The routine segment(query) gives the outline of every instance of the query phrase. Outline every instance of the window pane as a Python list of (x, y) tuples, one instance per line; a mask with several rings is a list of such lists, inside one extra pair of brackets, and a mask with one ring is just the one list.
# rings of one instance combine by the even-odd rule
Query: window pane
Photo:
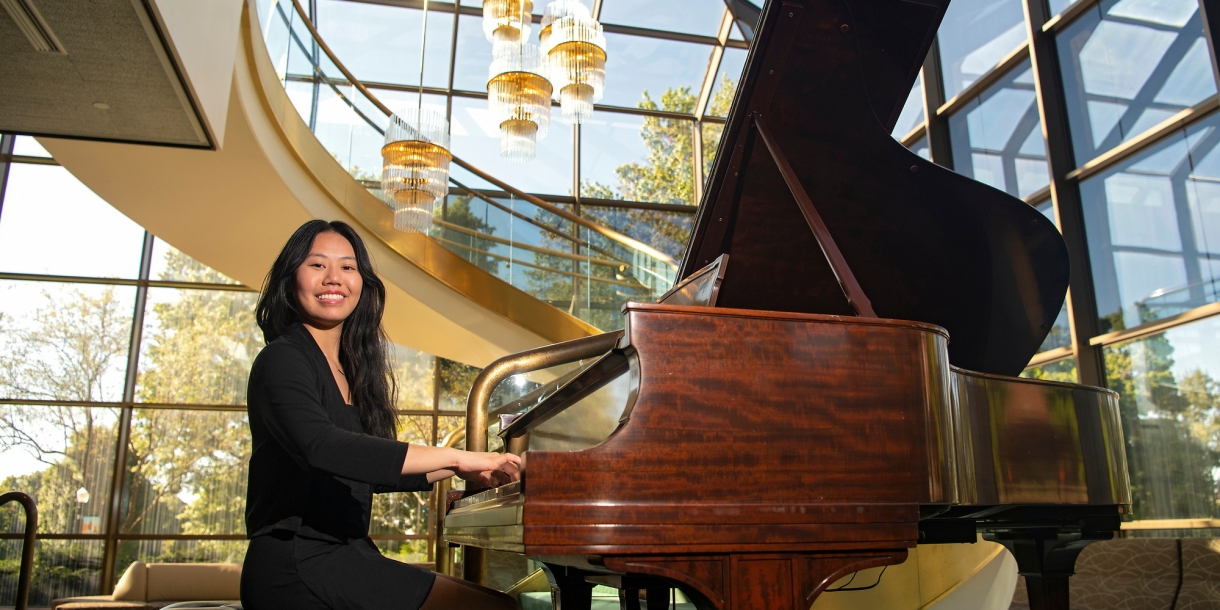
[(1076, 163), (1080, 164), (1152, 127), (1181, 110), (1195, 104), (1216, 92), (1207, 43), (1203, 36), (1200, 14), (1196, 0), (1106, 0), (1077, 19), (1057, 40), (1064, 78)]
[[(119, 413), (117, 409), (97, 407), (73, 407), (34, 405), (0, 405), (0, 489), (25, 491), (37, 501), (39, 533), (82, 534), (104, 534), (113, 468), (114, 451)], [(23, 532), (25, 514), (15, 502), (0, 508), (6, 532)]]
[[(584, 206), (582, 210), (582, 216), (598, 224), (612, 229), (657, 249), (675, 259), (679, 259), (691, 231), (694, 214), (686, 214), (675, 212), (594, 206)], [(619, 308), (616, 304), (613, 310), (617, 313)]]
[[(673, 282), (673, 270), (663, 266), (651, 267), (632, 264), (632, 257), (615, 251), (615, 243), (598, 235), (590, 235), (586, 231), (584, 235), (598, 248), (588, 264), (583, 266), (595, 280), (580, 282), (579, 307), (587, 311), (580, 316), (600, 329), (621, 329), (623, 322), (621, 308), (624, 301), (652, 302), (670, 288)], [(691, 229), (693, 215), (664, 211), (587, 206), (582, 209), (582, 216), (600, 225), (611, 228), (658, 249), (675, 259), (679, 259)]]
[(398, 410), (433, 410), (434, 395), (433, 388), (435, 358), (430, 354), (395, 344), (393, 348), (394, 371), (398, 386)]
[(1075, 358), (1067, 358), (1025, 369), (1020, 376), (1024, 378), (1028, 378), (1073, 383), (1078, 383), (1076, 362)]
[[(419, 106), (419, 94), (415, 91), (371, 87), (369, 91), (393, 112), (405, 109), (413, 109)], [(436, 112), (443, 116), (447, 116), (447, 98), (443, 95), (437, 95), (424, 93), (422, 107)], [(360, 110), (367, 116), (376, 120), (379, 127), (384, 128), (389, 124), (389, 117), (376, 108), (366, 108), (360, 103)], [(381, 143), (378, 143), (374, 152), (379, 158)], [(357, 101), (368, 99), (357, 94)]]
[[(431, 516), (430, 492), (401, 492), (388, 494), (374, 494), (370, 526), (370, 534), (425, 535), (430, 534)], [(416, 445), (433, 445), (433, 416), (400, 416), (398, 420), (399, 428), (398, 440)]]
[(135, 293), (135, 287), (60, 284), (45, 282), (0, 281), (0, 368), (0, 395), (11, 398), (83, 401), (120, 401), (127, 361)]
[(717, 74), (712, 95), (709, 99), (705, 115), (723, 117), (727, 115), (732, 102), (736, 87), (743, 73), (745, 63), (748, 53), (745, 49), (731, 48), (725, 48)]
[[(10, 168), (0, 221), (0, 270), (9, 272), (100, 277), (133, 278), (138, 277), (144, 230), (96, 195), (61, 166), (13, 164)], [(48, 239), (48, 231), (53, 231), (54, 239)]]
[(1062, 13), (1067, 8), (1080, 0), (1049, 0), (1050, 12), (1052, 16)]
[(246, 540), (126, 540), (119, 542), (116, 555), (115, 582), (110, 585), (113, 587), (133, 562), (140, 561), (147, 563), (243, 563), (248, 543)]
[[(98, 594), (101, 588), (100, 584), (101, 568), (105, 544), (103, 540), (58, 540), (38, 539), (36, 543), (34, 566), (28, 603), (31, 608), (48, 608), (52, 600), (66, 597)], [(23, 540), (19, 538), (0, 540), (0, 560), (6, 567), (1, 573), (6, 577), (0, 587), (0, 606), (14, 607), (16, 597), (16, 582)]]
[(664, 203), (694, 204), (692, 143), (694, 122), (686, 120), (638, 116), (596, 111), (592, 118), (582, 125), (581, 194), (588, 197)]
[[(635, 107), (650, 100), (662, 107), (672, 106), (674, 111), (692, 113), (697, 95), (707, 70), (712, 48), (708, 45), (607, 33), (606, 88), (601, 104), (628, 107)], [(668, 104), (664, 100), (667, 93), (684, 90), (680, 103)]]
[(52, 157), (32, 136), (16, 136), (14, 143), (13, 154), (18, 155), (42, 157)]
[(434, 419), (431, 415), (398, 416), (398, 440), (411, 444), (434, 445), (433, 437)]
[(712, 164), (717, 154), (720, 141), (724, 128), (724, 124), (718, 123), (702, 122), (703, 158), (704, 163), (703, 174), (705, 178), (705, 185), (708, 177), (710, 176)]
[(904, 105), (892, 134), (896, 138), (901, 138), (923, 123), (925, 119), (923, 104), (922, 78), (918, 77)]
[[(320, 0), (318, 7), (318, 29), (322, 38), (357, 79), (364, 81), (419, 85), (420, 51), (424, 11), (398, 7), (332, 0)], [(448, 88), (449, 58), (453, 25), (453, 12), (433, 9), (428, 11), (424, 75), (424, 86)]]
[(428, 556), (429, 548), (429, 541), (425, 539), (399, 540), (389, 540), (379, 539), (374, 542), (382, 554), (394, 560), (406, 563), (423, 563), (431, 560)]
[(1021, 0), (955, 0), (950, 4), (937, 34), (941, 58), (946, 98), (952, 98), (992, 68), (1027, 39), (1026, 28)]
[(1049, 173), (1030, 63), (1026, 60), (999, 82), (969, 102), (949, 119), (950, 134), (955, 170), (962, 174), (1005, 191), (1017, 197), (1025, 197), (1049, 185)]
[[(500, 155), (500, 129), (489, 110), (487, 100), (454, 97), (451, 125), (452, 153), (483, 171), (525, 192), (547, 194), (572, 195), (573, 145), (573, 125), (564, 121), (558, 107), (553, 107), (549, 133), (537, 140), (537, 155), (534, 160), (522, 163), (509, 161)], [(479, 188), (479, 184), (470, 184), (455, 172), (455, 177), (465, 185), (474, 188)]]
[(571, 235), (570, 223), (543, 209), (511, 197), (492, 197), (496, 205), (463, 192), (451, 194), (444, 203), (431, 235), (447, 248), (480, 268), (553, 305), (561, 306), (556, 299), (570, 301), (573, 277), (583, 259), (573, 249), (573, 242), (564, 236)]
[(1050, 331), (1039, 348), (1038, 352), (1042, 352), (1062, 347), (1067, 347), (1071, 345), (1071, 336), (1067, 310), (1066, 300), (1057, 316)]
[(245, 532), (244, 513), (250, 445), (247, 419), (245, 411), (194, 411), (174, 409), (135, 409), (128, 449), (128, 472), (124, 481), (125, 501), (120, 530), (124, 533), (149, 534), (241, 534)]
[(1214, 115), (1161, 142), (1137, 156), (1081, 184), (1092, 271), (1103, 332), (1127, 328), (1217, 301), (1220, 290), (1220, 153), (1215, 146), (1220, 139), (1220, 117)]
[[(439, 404), (440, 410), (457, 411), (465, 413), (468, 396), (474, 381), (481, 369), (438, 357)], [(438, 430), (438, 442), (442, 441), (444, 436), (449, 430)]]
[(459, 90), (485, 92), (489, 74), (489, 68), (492, 58), (492, 44), (488, 42), (482, 29), (482, 17), (473, 15), (459, 15), (457, 41), (455, 53), (454, 77), (453, 88)]
[(263, 336), (254, 319), (254, 308), (259, 294), (250, 292), (153, 288), (149, 290), (137, 384), (137, 400), (143, 402), (218, 405), (244, 405), (248, 374), (254, 358), (264, 345)]
[[(465, 416), (442, 416), (438, 418), (437, 441), (437, 445), (444, 445), (447, 439), (453, 434), (465, 430)], [(465, 449), (465, 443), (461, 441), (454, 446)], [(455, 480), (453, 484), (458, 485), (460, 481)], [(498, 439), (489, 439), (489, 443)]]
[[(1066, 299), (1050, 331), (1040, 347), (1038, 352), (1042, 352), (1071, 345), (1071, 336)], [(1058, 226), (1054, 209), (1053, 202), (1047, 201), (1037, 206), (1038, 211)]]
[(225, 284), (235, 284), (239, 283), (188, 256), (159, 238), (155, 238), (153, 248), (150, 272), (150, 278), (155, 280)]
[(1220, 344), (1220, 320), (1212, 318), (1142, 339), (1105, 348), (1107, 386), (1119, 393), (1133, 496), (1134, 519), (1214, 518), (1220, 516), (1217, 504), (1218, 478), (1220, 474), (1220, 432), (1217, 419), (1220, 412), (1220, 352), (1214, 348)]
[(911, 151), (924, 158), (930, 160), (930, 149), (926, 137), (923, 137), (912, 143), (909, 148)]
[(599, 21), (605, 23), (659, 30), (664, 30), (711, 36), (716, 36), (725, 10), (725, 4), (719, 0), (667, 0), (663, 2), (656, 2), (652, 0), (603, 0)]

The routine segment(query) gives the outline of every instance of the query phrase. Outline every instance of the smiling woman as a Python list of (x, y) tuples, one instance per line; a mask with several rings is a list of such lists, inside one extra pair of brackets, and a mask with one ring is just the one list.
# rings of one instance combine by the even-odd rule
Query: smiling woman
[(500, 593), (384, 557), (369, 537), (372, 494), (430, 490), (433, 482), (455, 475), (486, 486), (519, 478), (519, 457), (403, 443), (396, 440), (396, 393), (382, 321), (386, 287), (372, 270), (371, 259), (359, 235), (345, 222), (308, 221), (291, 236), (268, 275), (255, 314), (268, 344), (254, 361), (249, 378), (248, 415), (253, 448), (250, 459), (245, 524), (250, 541), (242, 574), (241, 597), (246, 609), (363, 607), (448, 608), (460, 604), (483, 608), (516, 608), (514, 600)]

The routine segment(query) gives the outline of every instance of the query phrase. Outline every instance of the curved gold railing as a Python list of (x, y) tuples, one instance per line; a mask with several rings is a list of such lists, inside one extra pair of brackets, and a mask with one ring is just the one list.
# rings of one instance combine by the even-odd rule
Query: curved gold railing
[(14, 610), (25, 610), (28, 606), (38, 522), (38, 513), (35, 501), (27, 493), (16, 491), (11, 491), (0, 495), (0, 506), (12, 502), (17, 502), (22, 505), (25, 513), (25, 525)]
[[(455, 156), (453, 161), (458, 167), (501, 190), (505, 195), (476, 190), (451, 177), (451, 190), (429, 235), (447, 249), (532, 296), (557, 307), (600, 329), (616, 328), (622, 323), (618, 311), (626, 301), (653, 301), (671, 287), (677, 270), (676, 260), (653, 247), (524, 192)], [(319, 34), (299, 1), (255, 0), (260, 26), (277, 75), (297, 111), (314, 135), (347, 172), (380, 199), (380, 150), (391, 111), (341, 63)], [(451, 206), (464, 206), (464, 214), (450, 214)]]

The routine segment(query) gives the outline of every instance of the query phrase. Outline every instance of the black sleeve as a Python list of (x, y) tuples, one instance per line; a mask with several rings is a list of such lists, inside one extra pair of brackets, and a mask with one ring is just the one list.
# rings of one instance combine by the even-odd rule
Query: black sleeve
[(259, 417), (275, 440), (302, 467), (321, 470), (337, 476), (378, 486), (398, 487), (405, 478), (400, 472), (409, 446), (405, 443), (344, 430), (332, 424), (318, 394), (314, 370), (307, 356), (296, 347), (285, 343), (275, 343), (266, 347), (256, 360), (251, 373), (252, 395), (249, 402), (252, 417)]
[(374, 493), (412, 492), (427, 491), (433, 491), (433, 484), (428, 482), (426, 474), (415, 474), (411, 475), (402, 475), (396, 485), (392, 486), (388, 486), (374, 485)]

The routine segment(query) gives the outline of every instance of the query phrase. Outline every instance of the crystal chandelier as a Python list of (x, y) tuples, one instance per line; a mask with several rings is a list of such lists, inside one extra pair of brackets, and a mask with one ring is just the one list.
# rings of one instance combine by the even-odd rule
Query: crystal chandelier
[(496, 46), (493, 53), (494, 58), (489, 70), (490, 79), (487, 86), (489, 109), (501, 132), (501, 156), (513, 161), (528, 161), (535, 157), (537, 139), (544, 137), (548, 131), (553, 89), (546, 77), (546, 60), (537, 46), (522, 41), (517, 44)]
[(424, 53), (426, 46), (428, 0), (424, 0), (419, 73), (419, 98), (416, 107), (403, 109), (391, 115), (389, 124), (385, 132), (385, 143), (382, 149), (383, 167), (381, 184), (384, 199), (394, 212), (394, 227), (402, 231), (426, 233), (432, 226), (434, 208), (448, 193), (449, 164), (451, 160), (449, 122), (443, 114), (422, 108), (423, 95)]
[(540, 36), (542, 51), (546, 54), (550, 69), (550, 81), (559, 95), (563, 115), (578, 124), (583, 122), (591, 116), (594, 104), (602, 98), (605, 84), (606, 43), (601, 24), (593, 19), (587, 7), (576, 0), (555, 0), (545, 9)]
[(401, 231), (427, 232), (431, 227), (435, 204), (448, 194), (449, 165), (452, 157), (449, 151), (449, 125), (444, 116), (434, 111), (420, 108), (408, 108), (392, 115), (389, 126), (385, 133), (385, 144), (382, 149), (383, 162), (382, 187), (386, 201), (394, 211), (394, 227)]
[(531, 16), (533, 5), (532, 0), (484, 0), (483, 7), (483, 28), (488, 41), (496, 45), (504, 43), (518, 43), (528, 38), (531, 22)]

